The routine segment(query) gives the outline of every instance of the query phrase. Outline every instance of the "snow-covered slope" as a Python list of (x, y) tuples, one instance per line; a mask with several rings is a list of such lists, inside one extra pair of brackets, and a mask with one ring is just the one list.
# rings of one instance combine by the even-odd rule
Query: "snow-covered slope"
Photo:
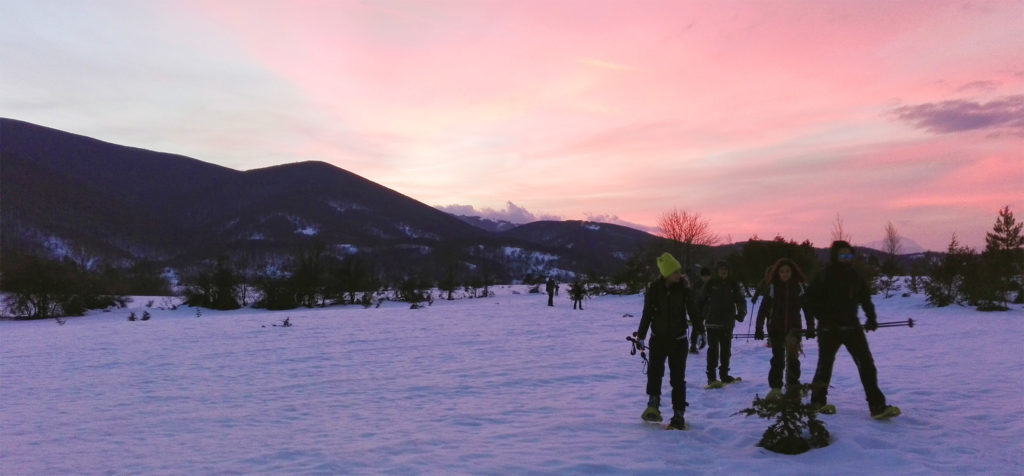
[[(128, 310), (93, 314), (58, 325), (53, 321), (0, 322), (0, 474), (753, 474), (1024, 474), (1024, 353), (1024, 310), (986, 314), (963, 308), (927, 309), (921, 297), (876, 299), (881, 321), (915, 318), (917, 328), (888, 328), (869, 335), (883, 391), (905, 414), (887, 423), (870, 420), (854, 365), (845, 350), (838, 356), (830, 399), (840, 413), (822, 417), (833, 437), (832, 445), (797, 456), (783, 456), (754, 447), (769, 422), (733, 414), (767, 391), (768, 350), (759, 342), (736, 340), (732, 368), (744, 381), (721, 390), (703, 391), (704, 353), (688, 360), (689, 432), (664, 431), (639, 420), (646, 399), (639, 357), (630, 357), (625, 336), (635, 330), (642, 303), (641, 296), (588, 298), (585, 311), (572, 311), (565, 293), (549, 308), (544, 295), (527, 295), (521, 287), (498, 287), (494, 298), (441, 301), (418, 311), (396, 302), (369, 309), (356, 307), (274, 312), (247, 310), (228, 312), (150, 309), (152, 321), (127, 322)], [(803, 361), (804, 381), (812, 377), (818, 348), (808, 340)], [(293, 327), (273, 327), (288, 317)], [(139, 315), (146, 300), (135, 300)]]

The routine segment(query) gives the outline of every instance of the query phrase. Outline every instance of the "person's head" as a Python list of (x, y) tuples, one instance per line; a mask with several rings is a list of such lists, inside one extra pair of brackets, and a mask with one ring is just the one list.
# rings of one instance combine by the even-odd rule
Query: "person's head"
[(832, 264), (837, 264), (845, 266), (852, 266), (855, 256), (853, 248), (848, 242), (841, 240), (837, 240), (832, 243), (830, 250), (830, 255)]
[(729, 274), (729, 267), (726, 261), (722, 260), (724, 261), (719, 261), (716, 265), (716, 274), (720, 279), (724, 279), (728, 278)]
[(681, 267), (680, 263), (669, 253), (665, 252), (656, 259), (656, 263), (662, 276), (671, 283), (679, 282), (682, 278)]
[(801, 282), (806, 282), (806, 278), (800, 267), (795, 262), (788, 258), (781, 258), (772, 265), (770, 273), (770, 281), (787, 283), (791, 279)]
[(700, 279), (704, 282), (705, 282), (709, 281), (712, 277), (712, 273), (710, 268), (704, 267), (702, 267), (700, 273)]

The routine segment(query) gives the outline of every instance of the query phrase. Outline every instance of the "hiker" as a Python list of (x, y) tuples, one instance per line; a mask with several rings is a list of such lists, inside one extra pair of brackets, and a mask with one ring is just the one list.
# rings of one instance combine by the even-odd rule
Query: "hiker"
[(549, 277), (546, 283), (546, 291), (548, 295), (548, 306), (553, 306), (553, 299), (557, 287), (555, 282), (553, 278)]
[[(700, 308), (704, 316), (703, 321), (707, 334), (707, 375), (709, 388), (717, 388), (739, 380), (729, 374), (732, 335), (735, 322), (742, 322), (746, 314), (746, 300), (739, 283), (730, 277), (730, 270), (726, 261), (719, 261), (715, 268), (715, 275), (708, 281), (700, 298)], [(718, 373), (720, 379), (716, 378), (716, 366)]]
[(767, 275), (764, 298), (757, 314), (755, 340), (765, 340), (765, 324), (767, 323), (768, 337), (772, 351), (768, 381), (770, 388), (766, 398), (777, 398), (782, 395), (783, 369), (785, 369), (786, 394), (799, 398), (799, 388), (800, 366), (799, 355), (802, 351), (800, 341), (803, 334), (801, 319), (801, 311), (809, 329), (813, 329), (813, 321), (809, 312), (805, 309), (806, 299), (806, 277), (798, 265), (789, 258), (781, 258), (771, 267)]
[(703, 333), (703, 327), (693, 311), (689, 288), (680, 271), (681, 265), (672, 255), (666, 252), (659, 256), (656, 261), (661, 277), (650, 283), (645, 293), (643, 310), (636, 337), (641, 344), (650, 328), (649, 364), (646, 391), (649, 403), (641, 416), (644, 421), (661, 422), (662, 418), (659, 407), (666, 358), (669, 366), (673, 414), (667, 429), (685, 429), (684, 413), (686, 406), (685, 382), (688, 318), (698, 333)]
[[(808, 288), (808, 307), (817, 323), (817, 334), (819, 353), (816, 371), (813, 379), (811, 403), (820, 413), (833, 414), (837, 411), (834, 406), (827, 403), (827, 394), (832, 374), (835, 357), (840, 346), (845, 345), (857, 367), (872, 418), (881, 419), (899, 415), (899, 408), (885, 404), (887, 400), (877, 384), (877, 372), (865, 333), (878, 329), (877, 316), (871, 298), (868, 283), (853, 267), (855, 255), (852, 247), (847, 241), (834, 241), (830, 250), (830, 263), (817, 275)], [(858, 307), (863, 308), (867, 322), (862, 327), (858, 319)], [(811, 337), (815, 334), (815, 328), (809, 325), (808, 332)]]
[(573, 282), (570, 286), (569, 293), (571, 298), (573, 302), (573, 309), (576, 310), (578, 305), (579, 310), (583, 310), (582, 301), (586, 295), (586, 291), (584, 286), (578, 280)]
[[(712, 274), (710, 269), (706, 267), (702, 267), (699, 274), (699, 281), (693, 291), (692, 298), (695, 310), (698, 306), (697, 303), (703, 293), (708, 282), (711, 280)], [(695, 330), (691, 330), (689, 353), (694, 354), (698, 354), (698, 340), (701, 340), (700, 349), (707, 345), (703, 335), (698, 336)], [(703, 315), (698, 311), (697, 316)]]

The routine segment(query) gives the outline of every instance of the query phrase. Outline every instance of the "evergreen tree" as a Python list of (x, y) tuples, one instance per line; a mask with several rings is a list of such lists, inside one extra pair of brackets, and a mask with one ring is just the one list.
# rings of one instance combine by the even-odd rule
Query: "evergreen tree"
[(1009, 207), (1005, 206), (1000, 210), (992, 231), (986, 234), (986, 247), (982, 255), (981, 266), (978, 272), (979, 283), (978, 292), (979, 309), (988, 310), (1007, 310), (1008, 293), (1017, 289), (1017, 300), (1020, 300), (1020, 281), (1022, 255), (1024, 251), (1024, 237), (1022, 233), (1023, 223), (1017, 223)]
[(975, 252), (972, 248), (960, 245), (957, 237), (954, 232), (945, 255), (933, 261), (927, 279), (924, 284), (924, 289), (929, 303), (937, 307), (944, 307), (954, 303), (961, 303), (966, 300), (969, 293), (965, 291), (966, 277), (976, 265), (977, 257)]

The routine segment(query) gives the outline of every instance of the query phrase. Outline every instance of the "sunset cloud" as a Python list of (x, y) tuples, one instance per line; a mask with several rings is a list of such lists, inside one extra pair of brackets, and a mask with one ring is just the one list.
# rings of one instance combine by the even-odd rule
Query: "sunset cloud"
[(910, 123), (915, 127), (935, 133), (953, 133), (980, 129), (1005, 130), (1024, 137), (1024, 95), (1015, 95), (983, 103), (961, 100), (954, 100), (896, 108), (893, 112), (900, 119)]

